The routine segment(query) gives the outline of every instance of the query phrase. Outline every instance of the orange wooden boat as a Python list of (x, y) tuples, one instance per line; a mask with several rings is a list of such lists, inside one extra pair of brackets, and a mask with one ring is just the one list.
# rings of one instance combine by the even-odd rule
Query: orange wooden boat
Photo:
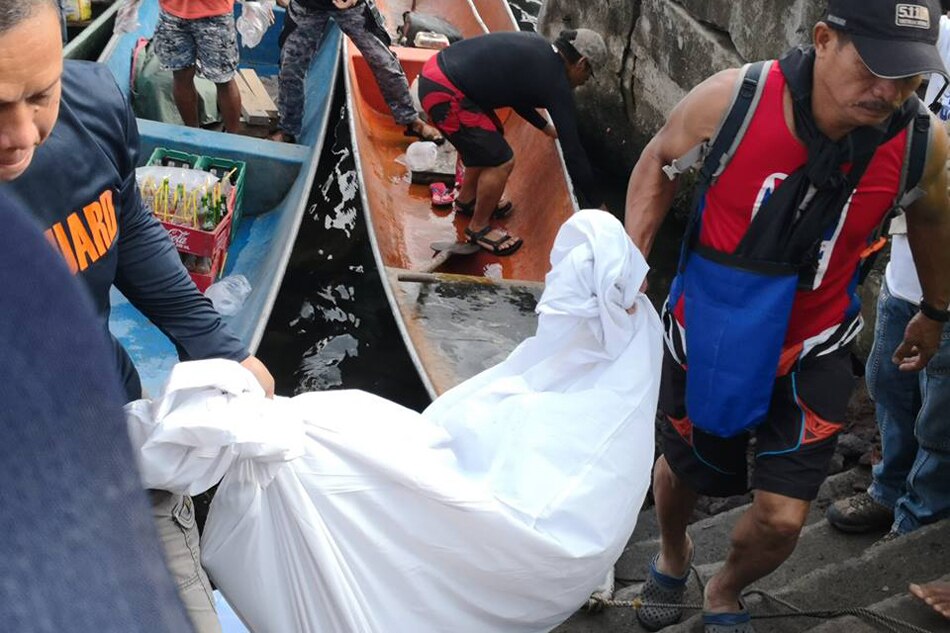
[[(347, 40), (344, 54), (351, 132), (370, 238), (380, 275), (399, 328), (425, 386), (433, 398), (467, 378), (503, 360), (520, 341), (533, 334), (536, 326), (535, 306), (549, 265), (549, 253), (559, 227), (577, 208), (558, 144), (512, 112), (499, 112), (517, 161), (505, 193), (514, 203), (514, 214), (501, 223), (513, 234), (525, 239), (521, 249), (509, 257), (496, 257), (482, 250), (473, 255), (454, 255), (433, 273), (417, 273), (432, 268), (432, 242), (459, 240), (469, 219), (433, 209), (427, 185), (409, 184), (405, 167), (396, 161), (409, 144), (402, 127), (395, 124), (370, 71), (359, 51)], [(519, 28), (505, 0), (375, 0), (393, 33), (407, 10), (437, 15), (449, 21), (467, 38), (491, 31), (510, 31)], [(423, 65), (436, 50), (393, 47), (411, 83)]]

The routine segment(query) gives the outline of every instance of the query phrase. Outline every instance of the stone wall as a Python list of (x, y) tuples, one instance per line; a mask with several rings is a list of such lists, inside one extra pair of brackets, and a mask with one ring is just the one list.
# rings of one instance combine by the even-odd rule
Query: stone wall
[(599, 69), (594, 79), (577, 92), (582, 135), (594, 161), (602, 167), (620, 174), (628, 173), (646, 142), (661, 126), (672, 107), (694, 86), (717, 71), (753, 60), (775, 57), (792, 46), (810, 40), (812, 27), (819, 18), (826, 0), (597, 0), (546, 0), (539, 16), (539, 31), (551, 37), (564, 27), (586, 27), (601, 31), (607, 42), (611, 61), (606, 69)]

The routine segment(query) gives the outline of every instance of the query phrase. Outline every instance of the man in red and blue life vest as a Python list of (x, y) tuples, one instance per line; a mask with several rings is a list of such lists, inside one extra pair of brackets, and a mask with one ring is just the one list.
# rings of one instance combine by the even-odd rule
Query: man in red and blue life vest
[[(758, 99), (747, 126), (725, 169), (708, 180), (696, 205), (679, 270), (664, 311), (667, 342), (659, 406), (664, 415), (663, 453), (654, 471), (654, 491), (662, 541), (642, 594), (645, 602), (681, 604), (694, 547), (685, 530), (698, 495), (727, 496), (748, 490), (746, 451), (750, 437), (755, 436), (754, 502), (737, 524), (724, 566), (706, 585), (703, 617), (707, 632), (753, 630), (740, 596), (746, 586), (772, 572), (790, 555), (832, 457), (854, 381), (848, 350), (861, 325), (856, 289), (862, 256), (901, 193), (906, 151), (915, 124), (930, 122), (913, 96), (925, 73), (948, 75), (935, 46), (940, 9), (936, 0), (830, 0), (827, 16), (813, 28), (813, 47), (793, 50), (761, 70)], [(937, 350), (950, 297), (950, 207), (946, 193), (947, 137), (941, 124), (929, 126), (929, 150), (918, 185), (919, 198), (906, 209), (908, 238), (922, 287), (921, 311), (911, 320), (893, 358), (904, 370), (920, 370)], [(629, 180), (625, 222), (632, 240), (647, 256), (676, 191), (668, 166), (696, 146), (713, 139), (746, 75), (734, 68), (710, 77), (686, 96), (645, 149)], [(679, 620), (683, 609), (651, 607), (638, 610), (640, 622), (653, 631)], [(749, 372), (743, 367), (763, 358), (770, 372)], [(747, 411), (746, 401), (764, 402), (761, 411)]]

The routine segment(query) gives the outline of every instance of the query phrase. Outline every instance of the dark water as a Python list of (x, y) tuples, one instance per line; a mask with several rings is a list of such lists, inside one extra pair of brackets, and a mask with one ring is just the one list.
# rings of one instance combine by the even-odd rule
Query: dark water
[(345, 109), (344, 88), (341, 80), (337, 87), (326, 140), (306, 214), (301, 225), (288, 268), (258, 354), (274, 375), (278, 394), (285, 395), (335, 388), (354, 388), (363, 389), (420, 410), (428, 403), (428, 397), (416, 373), (397, 329), (377, 273), (364, 222)]
[[(258, 354), (275, 376), (279, 395), (292, 395), (305, 391), (345, 388), (363, 389), (421, 411), (429, 401), (400, 337), (379, 279), (366, 232), (345, 110), (343, 80), (337, 85), (327, 137), (310, 200), (276, 304)], [(541, 0), (511, 0), (512, 11), (524, 29), (534, 29)], [(610, 207), (616, 211), (621, 209), (625, 183), (605, 183)]]

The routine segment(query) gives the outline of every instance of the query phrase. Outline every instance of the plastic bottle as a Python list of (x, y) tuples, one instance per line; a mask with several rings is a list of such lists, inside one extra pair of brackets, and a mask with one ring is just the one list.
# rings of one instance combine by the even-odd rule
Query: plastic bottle
[(237, 313), (243, 305), (252, 288), (246, 277), (242, 275), (230, 275), (208, 286), (205, 294), (212, 302), (216, 310), (223, 316), (229, 316)]
[(430, 141), (418, 141), (409, 145), (406, 151), (406, 165), (413, 172), (428, 171), (434, 168), (438, 155), (438, 150), (436, 144)]
[(270, 25), (274, 23), (273, 0), (264, 0), (260, 1), (244, 1), (241, 14), (236, 21), (236, 28), (241, 35), (243, 46), (250, 48), (257, 46)]

